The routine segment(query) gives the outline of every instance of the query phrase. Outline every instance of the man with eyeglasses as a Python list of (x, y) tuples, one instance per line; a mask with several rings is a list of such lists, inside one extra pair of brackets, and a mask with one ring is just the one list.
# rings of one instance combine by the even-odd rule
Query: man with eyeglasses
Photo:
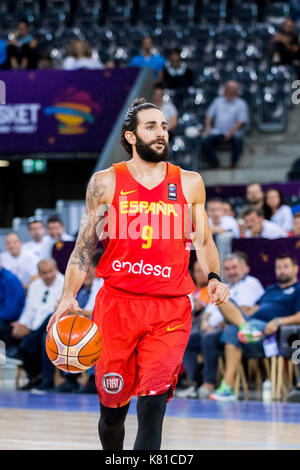
[(15, 340), (19, 340), (19, 344), (17, 348), (7, 350), (7, 356), (18, 359), (23, 360), (23, 366), (27, 373), (29, 382), (24, 389), (29, 390), (41, 380), (42, 340), (50, 314), (54, 312), (63, 290), (64, 277), (57, 269), (56, 262), (52, 259), (39, 261), (38, 270), (40, 278), (32, 282), (29, 287), (24, 309), (18, 321), (11, 323), (12, 328), (11, 335)]

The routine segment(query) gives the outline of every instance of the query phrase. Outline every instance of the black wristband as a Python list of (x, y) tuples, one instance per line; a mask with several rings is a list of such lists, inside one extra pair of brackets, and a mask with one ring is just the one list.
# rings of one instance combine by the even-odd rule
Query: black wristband
[(216, 279), (220, 282), (222, 282), (222, 281), (219, 275), (213, 272), (210, 272), (208, 276), (208, 282), (212, 279)]

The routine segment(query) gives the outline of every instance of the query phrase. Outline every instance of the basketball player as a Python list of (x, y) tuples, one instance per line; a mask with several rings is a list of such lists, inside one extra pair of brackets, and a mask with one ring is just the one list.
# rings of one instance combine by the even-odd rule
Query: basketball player
[(70, 258), (66, 272), (64, 290), (59, 306), (49, 322), (48, 330), (54, 322), (71, 311), (80, 311), (75, 296), (83, 283), (99, 238), (99, 230), (104, 231), (104, 222), (108, 228), (109, 239), (103, 242), (106, 248), (97, 268), (97, 276), (104, 278), (104, 285), (97, 295), (93, 317), (103, 336), (103, 351), (95, 367), (96, 382), (100, 403), (99, 437), (104, 450), (122, 450), (125, 430), (124, 424), (132, 395), (138, 395), (137, 407), (138, 429), (134, 449), (160, 449), (163, 420), (167, 403), (173, 395), (180, 367), (191, 329), (191, 305), (188, 295), (195, 287), (188, 271), (189, 257), (189, 245), (186, 227), (190, 216), (193, 224), (192, 238), (197, 250), (197, 257), (202, 270), (204, 282), (208, 283), (208, 293), (211, 302), (220, 305), (227, 302), (229, 295), (228, 287), (221, 282), (219, 255), (212, 237), (204, 207), (205, 201), (205, 191), (202, 179), (198, 173), (185, 171), (167, 162), (168, 148), (168, 123), (158, 107), (140, 98), (129, 108), (122, 127), (121, 143), (132, 158), (128, 161), (115, 164), (109, 169), (95, 173), (89, 183), (86, 196), (86, 209), (73, 253)]

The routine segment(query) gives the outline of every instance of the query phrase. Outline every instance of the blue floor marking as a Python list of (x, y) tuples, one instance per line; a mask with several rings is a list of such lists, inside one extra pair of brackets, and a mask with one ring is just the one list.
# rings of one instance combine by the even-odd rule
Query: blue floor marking
[[(179, 399), (173, 398), (167, 406), (166, 416), (182, 418), (214, 419), (271, 422), (276, 422), (300, 424), (300, 404), (285, 403), (279, 402), (266, 403), (255, 401), (242, 401), (225, 403), (208, 400), (186, 399)], [(29, 392), (0, 391), (0, 408), (40, 409), (47, 410), (73, 412), (99, 412), (99, 404), (97, 395), (69, 394), (48, 393), (44, 395), (35, 395)], [(136, 414), (136, 397), (131, 402), (129, 414)]]

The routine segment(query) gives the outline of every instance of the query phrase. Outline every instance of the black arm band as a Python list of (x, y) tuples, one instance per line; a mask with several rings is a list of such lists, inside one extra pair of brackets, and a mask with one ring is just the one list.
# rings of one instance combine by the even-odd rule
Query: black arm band
[(216, 279), (220, 282), (222, 282), (222, 281), (219, 275), (213, 272), (210, 272), (208, 276), (208, 282), (212, 279)]

